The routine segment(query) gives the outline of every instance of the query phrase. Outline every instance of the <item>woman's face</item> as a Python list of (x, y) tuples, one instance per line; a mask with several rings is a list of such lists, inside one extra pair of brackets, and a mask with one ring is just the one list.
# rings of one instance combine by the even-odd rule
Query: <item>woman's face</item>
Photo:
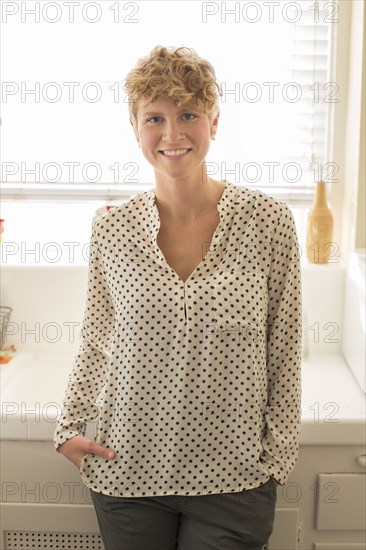
[[(177, 179), (192, 176), (196, 173), (202, 174), (202, 164), (208, 152), (211, 138), (216, 132), (219, 113), (215, 117), (211, 130), (209, 118), (207, 114), (200, 112), (193, 101), (183, 107), (178, 107), (171, 98), (160, 98), (154, 102), (147, 104), (140, 102), (137, 111), (137, 126), (134, 124), (134, 130), (144, 156), (157, 172), (170, 178)], [(170, 156), (165, 152), (182, 150), (180, 156)]]

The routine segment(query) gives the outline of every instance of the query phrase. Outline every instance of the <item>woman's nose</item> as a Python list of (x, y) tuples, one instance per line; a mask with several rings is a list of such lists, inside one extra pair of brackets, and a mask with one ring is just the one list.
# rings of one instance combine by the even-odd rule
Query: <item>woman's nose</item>
[(172, 121), (167, 121), (167, 122), (164, 128), (163, 135), (166, 141), (171, 142), (169, 143), (174, 143), (183, 137), (183, 133), (179, 123)]

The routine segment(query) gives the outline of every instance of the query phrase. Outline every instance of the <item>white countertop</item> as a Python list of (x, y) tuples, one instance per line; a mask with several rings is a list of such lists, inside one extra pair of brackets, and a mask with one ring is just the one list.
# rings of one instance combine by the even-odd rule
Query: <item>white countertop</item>
[(301, 440), (302, 444), (344, 445), (349, 444), (365, 444), (366, 440), (365, 418), (366, 406), (366, 397), (354, 377), (343, 356), (339, 354), (323, 354), (319, 353), (303, 360), (302, 365), (302, 419)]
[[(54, 355), (47, 353), (39, 353), (18, 351), (13, 359), (7, 364), (0, 365), (1, 399), (1, 427), (0, 440), (52, 440), (55, 427), (67, 382), (67, 376), (72, 371), (73, 355), (69, 353)], [(318, 353), (303, 360), (302, 367), (302, 420), (301, 445), (319, 444), (326, 445), (361, 445), (365, 443), (365, 423), (366, 397), (358, 385), (342, 355)], [(89, 424), (86, 436), (91, 437), (95, 426)]]

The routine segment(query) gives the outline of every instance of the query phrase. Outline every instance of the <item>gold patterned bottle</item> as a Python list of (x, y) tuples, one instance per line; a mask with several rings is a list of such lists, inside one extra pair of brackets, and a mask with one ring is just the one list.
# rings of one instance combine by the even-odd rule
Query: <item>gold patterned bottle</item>
[(307, 260), (311, 263), (319, 263), (321, 264), (328, 263), (330, 257), (334, 251), (334, 245), (332, 241), (333, 233), (333, 216), (327, 204), (326, 193), (326, 183), (322, 180), (317, 182), (315, 198), (308, 214), (307, 224), (306, 249)]

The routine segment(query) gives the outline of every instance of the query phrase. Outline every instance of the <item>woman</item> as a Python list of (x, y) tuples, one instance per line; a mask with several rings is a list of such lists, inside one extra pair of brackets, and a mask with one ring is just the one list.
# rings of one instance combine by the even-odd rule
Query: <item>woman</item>
[[(155, 171), (155, 188), (137, 195), (98, 218), (92, 228), (88, 289), (80, 349), (76, 355), (54, 439), (55, 448), (79, 468), (84, 483), (90, 489), (106, 550), (174, 550), (219, 550), (260, 549), (272, 533), (277, 483), (284, 485), (297, 460), (300, 417), (301, 286), (297, 236), (292, 212), (286, 205), (265, 194), (207, 177), (205, 158), (218, 127), (220, 91), (213, 67), (192, 49), (157, 47), (128, 74), (125, 86), (129, 100), (130, 121), (143, 154)], [(86, 422), (98, 417), (96, 441), (85, 438)]]

